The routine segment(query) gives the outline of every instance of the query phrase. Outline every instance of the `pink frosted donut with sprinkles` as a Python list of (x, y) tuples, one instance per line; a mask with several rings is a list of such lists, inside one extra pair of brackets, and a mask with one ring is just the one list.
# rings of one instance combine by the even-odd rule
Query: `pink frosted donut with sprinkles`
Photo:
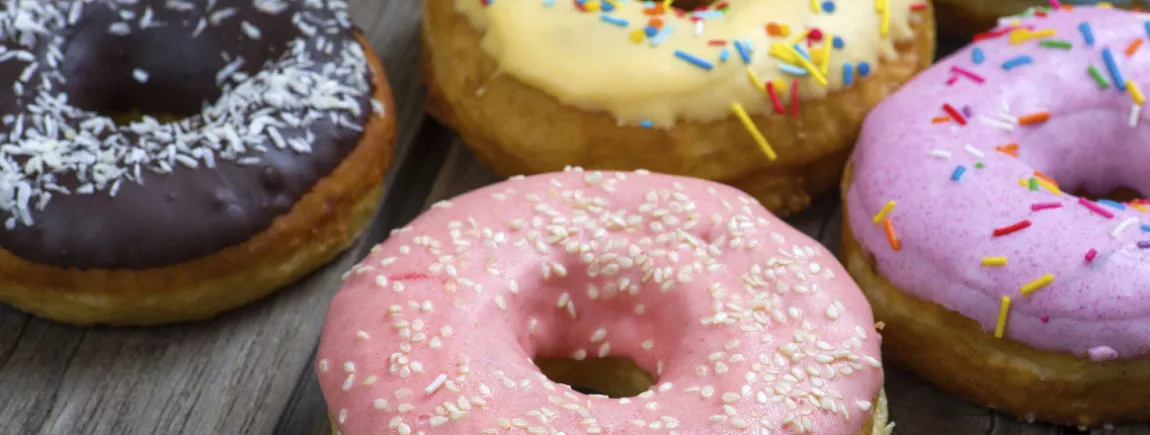
[(977, 37), (975, 42), (922, 74), (869, 115), (843, 183), (846, 210), (843, 260), (874, 306), (878, 320), (885, 322), (885, 356), (951, 391), (975, 401), (1026, 418), (1090, 425), (1111, 421), (1150, 419), (1150, 232), (1149, 202), (1137, 198), (1150, 187), (1145, 166), (1131, 160), (1145, 152), (1150, 126), (1143, 118), (1144, 90), (1150, 83), (1149, 16), (1106, 7), (1037, 8)]
[[(835, 258), (816, 242), (777, 219), (748, 196), (732, 188), (701, 180), (640, 172), (587, 172), (576, 170), (508, 180), (438, 204), (393, 235), (352, 271), (330, 307), (315, 367), (337, 433), (345, 435), (407, 434), (881, 434), (888, 429), (877, 333), (866, 301)], [(627, 360), (649, 380), (631, 393), (611, 396), (581, 392), (553, 379), (535, 361), (558, 360), (574, 377), (593, 378), (605, 373), (578, 373), (602, 361)]]

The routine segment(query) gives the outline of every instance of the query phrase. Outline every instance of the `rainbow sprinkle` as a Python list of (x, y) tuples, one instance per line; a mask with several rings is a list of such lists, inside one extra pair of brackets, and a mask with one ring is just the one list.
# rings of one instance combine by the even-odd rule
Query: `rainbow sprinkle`
[(966, 171), (965, 167), (959, 164), (952, 173), (951, 178), (952, 181), (959, 181), (963, 175)]
[(1007, 257), (1003, 257), (999, 256), (1000, 257), (984, 257), (981, 262), (981, 266), (1003, 266), (1007, 265)]
[(731, 106), (732, 111), (744, 126), (761, 149), (765, 153), (769, 160), (774, 161), (778, 158), (774, 150), (769, 144), (761, 132), (750, 118), (741, 104), (736, 103)]
[(1081, 33), (1086, 44), (1091, 46), (1094, 45), (1094, 37), (1092, 29), (1088, 23), (1082, 21), (1078, 27)]
[(1111, 219), (1114, 218), (1114, 214), (1098, 205), (1090, 201), (1085, 198), (1080, 197), (1078, 200), (1079, 204), (1085, 207), (1091, 211), (1107, 219)]
[(995, 338), (1002, 338), (1004, 335), (1009, 311), (1011, 304), (1011, 298), (1008, 296), (1002, 296), (997, 323), (995, 328), (994, 335)]
[(1020, 291), (1023, 296), (1028, 296), (1032, 293), (1052, 283), (1055, 275), (1048, 273), (1041, 277), (1024, 285), (1020, 289)]
[(1111, 81), (1117, 90), (1124, 91), (1126, 88), (1126, 83), (1113, 55), (1108, 48), (1104, 48), (1102, 51), (1103, 60), (1111, 77)]
[(1092, 65), (1088, 66), (1088, 71), (1091, 76), (1099, 86), (1102, 89), (1106, 89), (1110, 86), (1107, 81), (1096, 67)]
[(685, 61), (705, 70), (713, 70), (713, 64), (693, 55), (688, 53), (681, 50), (676, 50), (674, 54), (677, 57)]
[(1003, 63), (1001, 67), (1005, 70), (1010, 70), (1019, 66), (1032, 64), (1033, 61), (1031, 57), (1027, 55), (1022, 55), (1011, 59)]
[(874, 215), (872, 219), (873, 223), (878, 224), (882, 222), (896, 206), (896, 202), (893, 200), (889, 200), (882, 208), (879, 212)]

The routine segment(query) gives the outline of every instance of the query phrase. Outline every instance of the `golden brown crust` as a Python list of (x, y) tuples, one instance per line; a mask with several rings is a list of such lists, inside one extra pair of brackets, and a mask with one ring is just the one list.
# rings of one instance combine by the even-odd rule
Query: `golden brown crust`
[(319, 268), (347, 248), (370, 223), (378, 208), (385, 174), (392, 158), (395, 129), (392, 96), (383, 67), (370, 46), (359, 37), (374, 72), (375, 98), (384, 104), (385, 112), (370, 119), (359, 144), (330, 175), (322, 179), (285, 214), (275, 219), (270, 227), (247, 241), (208, 256), (170, 266), (144, 270), (88, 270), (66, 269), (28, 261), (0, 248), (0, 300), (35, 315), (70, 324), (123, 326), (168, 324), (203, 319), (257, 300)]
[[(1095, 363), (1075, 355), (1040, 350), (1009, 339), (997, 339), (985, 332), (975, 321), (932, 302), (917, 298), (894, 287), (877, 269), (872, 256), (853, 238), (848, 219), (844, 218), (841, 257), (848, 270), (870, 301), (877, 320), (886, 323), (882, 331), (884, 360), (906, 368), (946, 390), (980, 405), (987, 406), (1023, 418), (1091, 426), (1106, 422), (1146, 420), (1150, 418), (1150, 359), (1129, 359)], [(842, 185), (845, 194), (852, 178), (849, 164)]]
[(834, 188), (864, 117), (871, 107), (932, 61), (934, 48), (934, 23), (929, 11), (915, 27), (916, 41), (900, 45), (898, 60), (882, 63), (875, 74), (823, 99), (800, 102), (799, 118), (772, 114), (753, 117), (780, 157), (771, 163), (736, 118), (710, 123), (680, 123), (670, 130), (620, 127), (610, 114), (590, 112), (563, 104), (541, 90), (496, 72), (497, 63), (480, 48), (481, 33), (454, 9), (453, 0), (424, 0), (423, 77), (429, 88), (428, 111), (457, 131), (479, 159), (503, 176), (558, 171), (569, 165), (600, 169), (642, 169), (720, 181), (748, 192), (773, 212), (784, 215), (800, 211), (810, 203), (811, 197)]

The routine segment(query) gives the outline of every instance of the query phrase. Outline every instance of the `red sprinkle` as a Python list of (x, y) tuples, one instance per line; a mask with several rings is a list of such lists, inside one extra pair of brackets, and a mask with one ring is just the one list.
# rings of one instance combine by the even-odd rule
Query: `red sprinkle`
[(1048, 323), (1050, 319), (1050, 317), (1048, 316), (1042, 316), (1041, 319), (1042, 323)]
[(1007, 235), (1012, 233), (1026, 228), (1030, 226), (1031, 222), (1028, 220), (1024, 220), (1009, 226), (1001, 228), (995, 229), (992, 235), (996, 237)]
[(791, 96), (792, 116), (796, 118), (799, 116), (799, 80), (795, 79), (792, 83), (791, 90)]
[(815, 42), (823, 40), (823, 32), (819, 29), (815, 28), (810, 31), (807, 36), (810, 41), (815, 41)]
[(1095, 213), (1100, 215), (1108, 219), (1112, 219), (1114, 216), (1111, 212), (1096, 204), (1084, 198), (1080, 197), (1078, 202)]
[(942, 109), (949, 115), (959, 124), (965, 126), (967, 122), (966, 118), (958, 111), (948, 103), (943, 103)]
[(910, 6), (910, 10), (918, 12), (919, 11), (924, 11), (928, 9), (928, 5), (925, 3), (917, 3)]
[(954, 84), (958, 81), (958, 77), (957, 76), (953, 76), (949, 78), (948, 78), (946, 82), (944, 83), (949, 86)]
[(951, 71), (962, 76), (969, 78), (977, 83), (981, 84), (985, 82), (985, 78), (975, 73), (960, 67), (956, 66), (952, 66)]
[(1055, 202), (1049, 203), (1037, 203), (1031, 205), (1031, 210), (1034, 211), (1046, 210), (1047, 209), (1061, 208), (1063, 204)]
[(711, 40), (707, 43), (712, 46), (725, 46), (728, 42), (724, 40)]
[(994, 38), (1009, 34), (1011, 32), (1018, 29), (1023, 28), (1030, 30), (1034, 30), (1032, 25), (1028, 25), (1026, 26), (1012, 26), (996, 30), (993, 30), (977, 34), (973, 37), (974, 42), (975, 41)]
[(1085, 255), (1085, 260), (1088, 264), (1089, 263), (1093, 262), (1098, 252), (1094, 249), (1090, 249)]
[(771, 100), (776, 112), (780, 114), (785, 114), (786, 110), (778, 96), (773, 81), (768, 81), (766, 84), (767, 93)]

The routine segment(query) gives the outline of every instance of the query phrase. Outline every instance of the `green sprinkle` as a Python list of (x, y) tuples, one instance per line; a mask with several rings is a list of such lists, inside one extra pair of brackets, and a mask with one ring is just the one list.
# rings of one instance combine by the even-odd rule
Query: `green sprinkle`
[(975, 165), (976, 169), (982, 169), (985, 167), (983, 163), (981, 162), (977, 162)]
[(1109, 86), (1106, 80), (1100, 72), (1095, 66), (1091, 65), (1088, 69), (1088, 71), (1100, 88), (1105, 89)]
[(1072, 48), (1071, 42), (1066, 41), (1050, 40), (1043, 40), (1039, 42), (1039, 46), (1047, 48), (1053, 48), (1064, 49), (1068, 50)]
[(1037, 191), (1038, 189), (1038, 185), (1036, 179), (1032, 177), (1032, 178), (1029, 179), (1029, 189), (1032, 191)]

